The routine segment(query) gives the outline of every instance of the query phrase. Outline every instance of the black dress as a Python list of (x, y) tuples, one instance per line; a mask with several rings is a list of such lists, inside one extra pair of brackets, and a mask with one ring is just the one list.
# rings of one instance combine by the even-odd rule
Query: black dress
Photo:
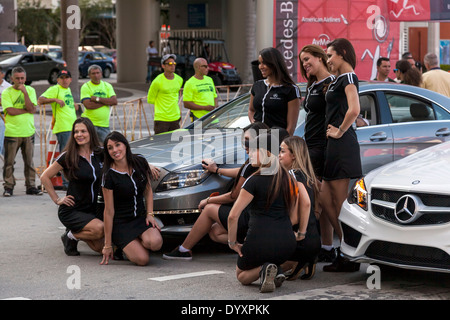
[(146, 221), (146, 207), (144, 201), (144, 192), (147, 185), (147, 177), (134, 169), (131, 175), (110, 168), (104, 175), (102, 185), (105, 189), (113, 190), (114, 210), (114, 216), (112, 232), (112, 242), (122, 249), (148, 229), (153, 227), (151, 225), (147, 226)]
[(280, 264), (288, 260), (294, 252), (296, 247), (296, 242), (286, 204), (281, 191), (267, 210), (266, 208), (267, 198), (273, 190), (269, 190), (274, 176), (268, 175), (254, 175), (247, 179), (242, 188), (254, 196), (253, 200), (247, 207), (250, 213), (249, 227), (246, 238), (243, 244), (242, 251), (243, 256), (238, 258), (237, 265), (240, 270), (249, 270), (262, 265), (267, 262), (276, 264)]
[[(303, 184), (306, 189), (311, 202), (311, 206), (305, 238), (303, 240), (297, 241), (297, 247), (295, 252), (290, 260), (299, 262), (299, 266), (303, 266), (308, 262), (315, 263), (316, 258), (321, 248), (321, 240), (320, 236), (318, 223), (314, 211), (314, 206), (315, 200), (314, 191), (312, 187), (308, 186), (305, 175), (299, 170), (294, 170), (293, 173), (295, 176), (297, 181)], [(299, 226), (298, 224), (294, 226), (294, 230), (298, 231)]]
[[(246, 207), (241, 214), (238, 221), (237, 241), (241, 243), (243, 242), (247, 233), (249, 220), (249, 213)], [(220, 205), (218, 213), (219, 218), (222, 225), (228, 231), (228, 217), (232, 207), (234, 203), (229, 203)], [(239, 178), (242, 177), (245, 179), (249, 178), (253, 173), (257, 171), (258, 167), (254, 167), (248, 163), (244, 165)]]
[(287, 129), (288, 103), (293, 100), (302, 98), (299, 88), (295, 85), (282, 85), (269, 87), (266, 80), (259, 80), (252, 86), (251, 93), (253, 96), (253, 107), (255, 111), (254, 117), (255, 121), (261, 122), (267, 124), (270, 128), (277, 127)]
[[(338, 139), (328, 138), (325, 159), (325, 164), (323, 178), (325, 180), (334, 180), (348, 178), (358, 178), (362, 176), (362, 171), (360, 153), (360, 149), (356, 133), (352, 126)], [(359, 86), (358, 79), (354, 72), (343, 74), (336, 78), (329, 86), (325, 97), (327, 102), (326, 113), (326, 127), (330, 124), (338, 128), (342, 123), (348, 108), (347, 98), (345, 92), (345, 87), (350, 84), (354, 84), (358, 90)]]
[(331, 82), (336, 78), (332, 74), (330, 76), (318, 82), (314, 82), (307, 90), (307, 95), (304, 102), (304, 107), (307, 114), (305, 124), (305, 141), (307, 145), (310, 157), (316, 176), (321, 178), (323, 174), (325, 159), (325, 152), (327, 143), (325, 122), (326, 118), (326, 105), (324, 89)]
[[(74, 197), (75, 206), (68, 206), (64, 204), (60, 205), (58, 211), (58, 217), (63, 225), (74, 233), (80, 232), (89, 222), (95, 218), (100, 218), (97, 200), (100, 187), (103, 159), (103, 151), (93, 152), (90, 156), (90, 162), (85, 158), (79, 155), (78, 168), (74, 174), (76, 179), (69, 179), (68, 189), (66, 195), (70, 195)], [(63, 167), (63, 172), (67, 172), (68, 168), (66, 162), (66, 151), (55, 160)]]

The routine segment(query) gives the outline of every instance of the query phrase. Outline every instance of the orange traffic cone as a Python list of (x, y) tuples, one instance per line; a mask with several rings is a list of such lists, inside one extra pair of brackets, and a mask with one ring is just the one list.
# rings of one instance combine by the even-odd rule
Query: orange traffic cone
[[(58, 143), (56, 140), (50, 140), (49, 142), (50, 146), (54, 145), (53, 150), (48, 152), (47, 159), (47, 167), (48, 167), (53, 163), (54, 159), (58, 157), (60, 153), (56, 151), (56, 150)], [(60, 190), (63, 188), (62, 177), (61, 172), (57, 172), (59, 173), (51, 179), (53, 185), (56, 190)]]

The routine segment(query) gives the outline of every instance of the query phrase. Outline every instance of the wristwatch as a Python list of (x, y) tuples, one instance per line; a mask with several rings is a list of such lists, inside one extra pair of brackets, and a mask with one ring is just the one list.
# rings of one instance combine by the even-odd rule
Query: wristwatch
[(98, 97), (96, 97), (96, 102), (99, 102), (100, 100), (100, 98)]

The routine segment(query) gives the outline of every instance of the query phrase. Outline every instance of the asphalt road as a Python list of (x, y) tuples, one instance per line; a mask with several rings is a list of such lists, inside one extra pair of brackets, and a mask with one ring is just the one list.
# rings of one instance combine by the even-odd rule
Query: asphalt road
[[(61, 300), (146, 300), (175, 302), (174, 307), (169, 312), (174, 315), (193, 314), (204, 309), (194, 309), (193, 300), (198, 308), (212, 302), (217, 303), (215, 315), (233, 315), (223, 301), (230, 301), (234, 304), (250, 305), (257, 299), (259, 304), (270, 304), (269, 300), (384, 300), (448, 300), (450, 296), (450, 275), (446, 274), (390, 269), (374, 270), (364, 263), (359, 272), (340, 274), (326, 273), (322, 271), (323, 264), (318, 264), (316, 275), (312, 280), (306, 281), (299, 280), (286, 282), (273, 293), (259, 294), (257, 282), (247, 287), (237, 281), (235, 274), (236, 254), (224, 246), (205, 241), (194, 248), (194, 258), (191, 262), (162, 260), (162, 253), (172, 250), (183, 238), (164, 238), (165, 243), (162, 250), (151, 255), (150, 263), (144, 267), (138, 267), (127, 261), (113, 261), (107, 266), (100, 265), (101, 256), (93, 252), (83, 243), (79, 244), (80, 257), (69, 257), (64, 254), (60, 237), (64, 229), (57, 216), (57, 208), (46, 194), (39, 196), (25, 195), (22, 158), (19, 152), (16, 161), (16, 173), (17, 184), (12, 198), (0, 197), (0, 299)], [(291, 308), (298, 306), (286, 301), (282, 305)], [(35, 164), (39, 161), (38, 144), (35, 155)], [(131, 91), (130, 96), (136, 95)]]

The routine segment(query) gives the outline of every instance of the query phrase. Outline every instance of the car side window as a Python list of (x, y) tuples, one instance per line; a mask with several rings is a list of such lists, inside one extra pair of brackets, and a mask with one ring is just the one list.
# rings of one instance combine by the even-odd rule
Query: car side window
[(363, 94), (359, 96), (360, 104), (360, 115), (358, 118), (357, 122), (357, 126), (375, 125), (377, 124), (376, 109), (376, 105), (374, 97), (370, 94)]
[(394, 123), (421, 121), (436, 120), (436, 116), (434, 110), (430, 104), (421, 100), (408, 96), (387, 93), (386, 96), (390, 109), (392, 117)]
[(434, 106), (435, 113), (436, 115), (436, 119), (439, 120), (450, 120), (450, 113), (446, 111), (440, 107), (438, 106)]
[(42, 55), (36, 55), (35, 57), (35, 61), (38, 62), (42, 62), (46, 61), (46, 56)]
[(99, 53), (95, 53), (93, 54), (94, 56), (94, 60), (103, 60), (103, 58)]
[(29, 55), (28, 55), (24, 56), (24, 57), (21, 62), (24, 63), (29, 63), (33, 62), (33, 56)]

